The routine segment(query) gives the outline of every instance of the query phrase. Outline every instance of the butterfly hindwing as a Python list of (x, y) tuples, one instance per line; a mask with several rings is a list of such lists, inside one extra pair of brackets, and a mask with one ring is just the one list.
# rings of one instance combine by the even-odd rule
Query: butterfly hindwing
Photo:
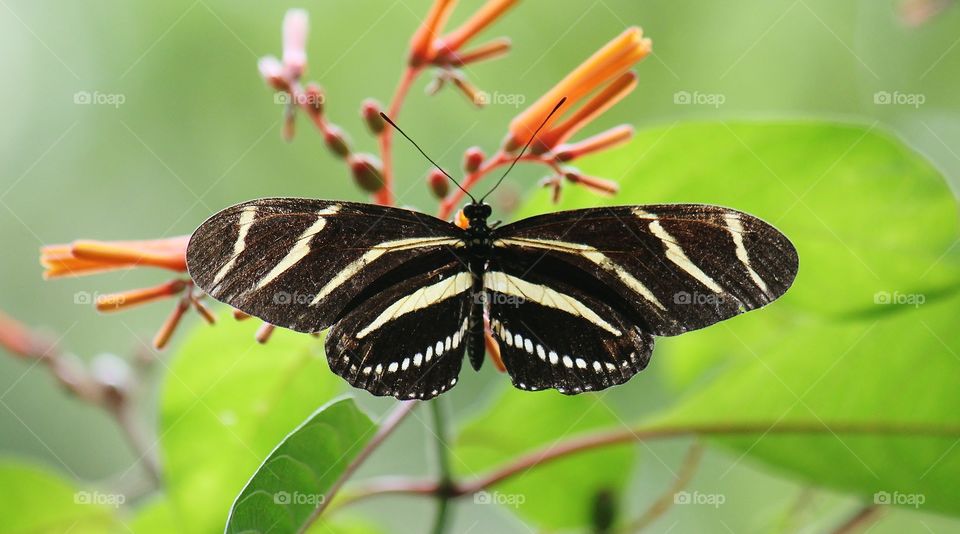
[(566, 280), (608, 302), (620, 301), (624, 312), (639, 326), (654, 335), (675, 335), (706, 326), (772, 302), (788, 289), (797, 273), (798, 256), (791, 242), (774, 227), (755, 217), (730, 209), (710, 205), (676, 204), (585, 209), (547, 214), (522, 220), (493, 231), (498, 254), (520, 260), (531, 270), (562, 272)]
[(365, 389), (376, 395), (389, 395), (401, 399), (430, 399), (451, 388), (456, 384), (466, 349), (470, 310), (473, 301), (474, 277), (457, 262), (428, 272), (419, 274), (384, 289), (364, 301), (336, 323), (327, 335), (326, 352), (331, 369), (355, 387)]
[(270, 323), (303, 332), (318, 332), (330, 326), (376, 284), (388, 279), (403, 279), (410, 273), (421, 273), (457, 260), (456, 248), (462, 246), (460, 229), (446, 222), (411, 210), (358, 203), (292, 198), (270, 198), (242, 203), (217, 213), (200, 226), (191, 238), (186, 252), (190, 274), (200, 288), (219, 300)]
[(600, 390), (625, 382), (648, 365), (654, 342), (651, 335), (641, 330), (627, 315), (600, 299), (560, 278), (548, 278), (518, 271), (518, 265), (501, 264), (484, 274), (484, 285), (489, 303), (491, 330), (500, 347), (502, 358), (515, 386), (527, 390), (556, 389), (562, 393), (571, 394)]

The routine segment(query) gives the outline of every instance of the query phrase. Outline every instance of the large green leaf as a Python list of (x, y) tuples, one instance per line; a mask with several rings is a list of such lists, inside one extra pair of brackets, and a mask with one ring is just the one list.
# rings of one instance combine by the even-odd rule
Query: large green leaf
[[(902, 501), (922, 499), (924, 509), (959, 514), (960, 449), (955, 447), (960, 419), (960, 333), (956, 329), (960, 272), (953, 246), (957, 237), (957, 202), (938, 173), (921, 158), (896, 141), (863, 127), (800, 123), (796, 124), (692, 124), (642, 133), (630, 146), (607, 159), (586, 162), (588, 172), (622, 179), (623, 191), (616, 203), (703, 202), (727, 205), (759, 215), (776, 224), (798, 247), (801, 269), (795, 285), (781, 301), (767, 308), (679, 338), (660, 341), (653, 367), (667, 370), (677, 385), (687, 386), (685, 401), (655, 419), (660, 424), (760, 425), (757, 435), (720, 437), (718, 442), (804, 479), (863, 496), (870, 503), (877, 492)], [(842, 431), (848, 425), (887, 427), (905, 424), (928, 429), (909, 435), (851, 435)], [(818, 432), (792, 435), (763, 434), (772, 425), (812, 424)], [(571, 188), (564, 204), (583, 206), (601, 202)]]
[[(754, 435), (720, 438), (720, 442), (813, 482), (858, 494), (871, 503), (875, 494), (922, 495), (922, 509), (960, 514), (960, 451), (956, 448), (960, 435), (960, 330), (957, 325), (960, 296), (862, 321), (841, 322), (813, 321), (780, 330), (778, 344), (761, 340), (762, 350), (740, 325), (720, 326), (676, 341), (683, 358), (716, 351), (720, 347), (749, 354), (752, 361), (733, 366), (659, 419), (670, 425), (705, 424), (757, 424), (761, 430)], [(811, 423), (816, 433), (777, 435), (777, 431), (763, 434), (774, 425)], [(848, 425), (879, 426), (879, 433), (866, 435), (845, 433)], [(902, 425), (918, 429), (906, 435), (885, 433), (888, 428)], [(773, 327), (776, 321), (760, 317), (755, 321)]]
[(323, 406), (299, 427), (287, 436), (268, 457), (249, 481), (234, 503), (226, 529), (227, 533), (283, 533), (300, 531), (317, 506), (327, 498), (327, 492), (374, 434), (376, 427), (369, 417), (361, 411), (351, 399), (342, 399)]
[[(617, 426), (620, 418), (602, 401), (601, 395), (589, 394), (570, 397), (551, 391), (529, 392), (507, 388), (490, 409), (464, 426), (457, 439), (453, 457), (453, 468), (463, 476), (474, 476), (506, 463), (525, 452), (532, 452), (593, 429)], [(607, 448), (556, 461), (527, 471), (473, 498), (476, 504), (500, 504), (542, 527), (553, 529), (590, 526), (594, 503), (601, 493), (619, 494), (630, 478), (635, 455), (632, 445)]]
[(251, 475), (281, 439), (323, 404), (342, 390), (342, 381), (329, 372), (318, 341), (311, 336), (278, 329), (267, 344), (260, 345), (253, 339), (257, 321), (238, 322), (225, 315), (215, 326), (199, 325), (176, 356), (167, 374), (161, 402), (161, 436), (168, 494), (183, 531), (206, 533), (221, 531), (225, 525), (231, 504)]
[(116, 507), (123, 503), (121, 495), (95, 490), (81, 490), (57, 476), (41, 469), (7, 460), (0, 464), (0, 487), (4, 488), (3, 495), (0, 499), (1, 532), (12, 534), (39, 534), (44, 533), (57, 534), (68, 532), (80, 534), (108, 532), (116, 526), (115, 517)]

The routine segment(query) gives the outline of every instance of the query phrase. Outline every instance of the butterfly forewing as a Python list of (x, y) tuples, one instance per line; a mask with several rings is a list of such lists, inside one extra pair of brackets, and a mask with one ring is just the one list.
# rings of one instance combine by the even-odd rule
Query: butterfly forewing
[(671, 205), (629, 206), (568, 211), (528, 218), (494, 231), (494, 244), (505, 261), (526, 265), (527, 270), (552, 270), (570, 283), (616, 306), (646, 332), (655, 335), (675, 335), (706, 326), (771, 302), (787, 291), (797, 272), (798, 260), (796, 251), (788, 239), (772, 226), (752, 216), (734, 210), (708, 205), (679, 204)]
[(191, 238), (187, 252), (187, 261), (191, 275), (200, 288), (219, 300), (273, 324), (304, 332), (318, 332), (330, 326), (357, 304), (358, 296), (385, 279), (399, 280), (442, 266), (458, 262), (456, 249), (462, 246), (461, 230), (441, 220), (409, 210), (358, 203), (289, 198), (253, 200), (221, 211), (202, 224)]
[(464, 356), (475, 277), (458, 264), (451, 264), (432, 271), (413, 275), (372, 295), (338, 321), (327, 335), (326, 352), (331, 369), (355, 387), (365, 389), (376, 395), (389, 395), (401, 399), (430, 399), (456, 385)]

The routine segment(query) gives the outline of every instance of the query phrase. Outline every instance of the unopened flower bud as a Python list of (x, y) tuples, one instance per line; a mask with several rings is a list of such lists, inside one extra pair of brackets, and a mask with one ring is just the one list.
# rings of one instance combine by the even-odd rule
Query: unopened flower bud
[(289, 91), (289, 85), (284, 75), (284, 68), (280, 61), (275, 56), (266, 56), (258, 60), (258, 68), (262, 77), (271, 87), (278, 91)]
[(337, 127), (330, 125), (324, 132), (324, 141), (329, 150), (335, 155), (341, 158), (347, 158), (350, 154), (350, 150), (349, 143), (344, 132)]
[(360, 188), (367, 192), (374, 193), (383, 188), (383, 179), (380, 164), (373, 156), (366, 154), (358, 154), (350, 158), (350, 168), (355, 181)]
[(380, 103), (373, 99), (365, 99), (362, 105), (361, 115), (368, 128), (374, 135), (378, 135), (383, 131), (386, 126), (386, 122), (381, 115), (382, 107)]
[(436, 198), (441, 199), (446, 197), (449, 191), (449, 180), (443, 173), (436, 169), (432, 169), (428, 175), (427, 179), (428, 185), (431, 191)]
[(569, 182), (581, 185), (596, 193), (606, 196), (614, 196), (619, 190), (619, 185), (613, 181), (591, 176), (584, 175), (575, 170), (566, 172), (564, 176)]
[(323, 112), (325, 100), (325, 95), (322, 89), (318, 84), (312, 82), (307, 84), (304, 94), (306, 107), (309, 113), (314, 117), (321, 116)]
[(464, 170), (468, 173), (475, 172), (482, 164), (486, 158), (484, 152), (478, 147), (472, 147), (467, 149), (464, 155)]
[(481, 90), (468, 81), (463, 77), (459, 75), (456, 75), (451, 78), (455, 85), (467, 98), (467, 99), (477, 107), (483, 107), (491, 101), (489, 94)]
[(296, 108), (290, 103), (288, 103), (285, 108), (284, 113), (284, 120), (282, 128), (282, 137), (284, 141), (290, 142), (294, 138), (295, 130)]
[(298, 79), (302, 74), (306, 66), (306, 42), (309, 24), (307, 12), (302, 9), (290, 9), (286, 14), (283, 23), (283, 62), (294, 79)]
[(267, 323), (263, 323), (258, 329), (255, 335), (255, 340), (261, 344), (265, 344), (270, 338), (275, 330), (275, 326), (271, 324)]

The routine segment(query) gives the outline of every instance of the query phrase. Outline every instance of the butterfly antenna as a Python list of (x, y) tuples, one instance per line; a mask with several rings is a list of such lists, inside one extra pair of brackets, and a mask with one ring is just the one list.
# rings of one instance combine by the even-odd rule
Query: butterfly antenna
[(546, 125), (549, 120), (565, 102), (568, 99), (564, 96), (556, 105), (536, 130), (510, 165), (491, 190), (480, 198), (480, 202), (481, 202), (498, 187), (522, 157), (528, 148), (536, 138), (541, 129)]
[(414, 141), (392, 120), (384, 113), (380, 111), (380, 116), (389, 124), (394, 128), (414, 146), (427, 160), (457, 186), (462, 191), (470, 198), (473, 203), (477, 202), (475, 198), (465, 189), (460, 185), (458, 181), (454, 178), (442, 168), (421, 149), (418, 144)]

